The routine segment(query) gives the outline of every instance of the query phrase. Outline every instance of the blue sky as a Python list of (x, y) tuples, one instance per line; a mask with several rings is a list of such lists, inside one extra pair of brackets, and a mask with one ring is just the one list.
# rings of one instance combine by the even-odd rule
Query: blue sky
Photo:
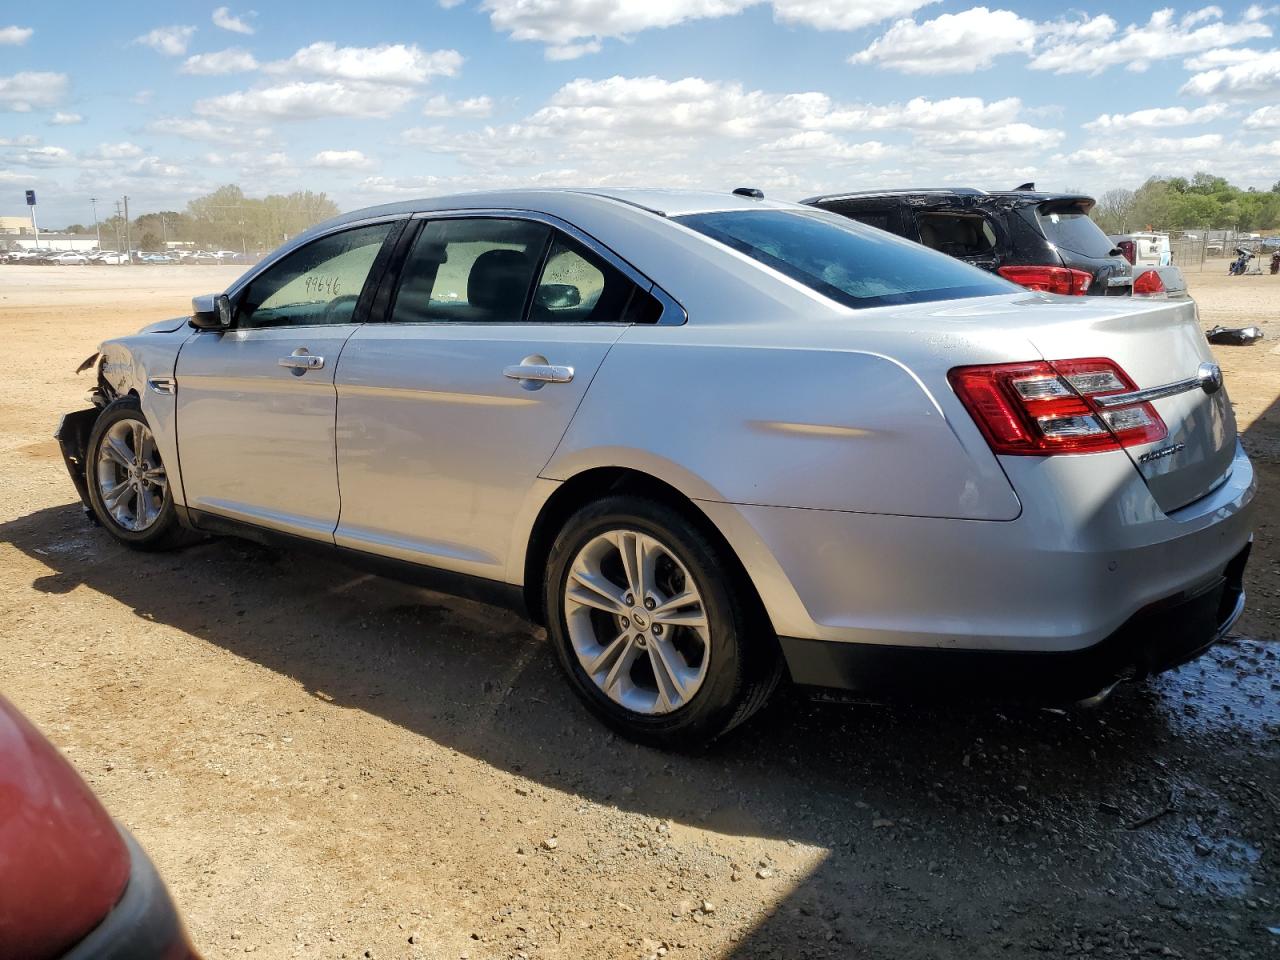
[(344, 209), (400, 197), (515, 184), (669, 185), (726, 189), (746, 184), (789, 199), (830, 190), (948, 184), (1001, 188), (1034, 179), (1041, 187), (1102, 190), (1137, 185), (1150, 174), (1188, 174), (1203, 168), (1264, 189), (1280, 177), (1280, 7), (1262, 5), (1163, 7), (1133, 4), (978, 6), (952, 0), (458, 0), (357, 4), (309, 1), (219, 7), (209, 4), (9, 4), (0, 14), (0, 214), (24, 214), (22, 189), (38, 188), (44, 224), (91, 220), (88, 197), (131, 196), (131, 212), (173, 208), (224, 183), (238, 183), (251, 195), (300, 189), (326, 190)]

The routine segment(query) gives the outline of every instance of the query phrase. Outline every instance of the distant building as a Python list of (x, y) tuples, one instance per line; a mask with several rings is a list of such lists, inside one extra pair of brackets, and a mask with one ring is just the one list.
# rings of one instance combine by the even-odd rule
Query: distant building
[(84, 252), (97, 249), (97, 239), (95, 235), (73, 235), (41, 231), (38, 244), (33, 233), (28, 232), (19, 239), (6, 241), (8, 246), (20, 249), (35, 249), (59, 251), (73, 251)]
[(29, 216), (0, 216), (0, 235), (25, 235), (34, 233)]

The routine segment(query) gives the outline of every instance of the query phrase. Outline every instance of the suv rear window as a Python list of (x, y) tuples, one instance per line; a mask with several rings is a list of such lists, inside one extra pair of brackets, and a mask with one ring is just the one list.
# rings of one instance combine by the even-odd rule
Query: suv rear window
[(967, 264), (837, 215), (779, 210), (702, 213), (672, 219), (770, 267), (845, 306), (854, 308), (997, 295), (1019, 289), (1003, 280)]
[(1083, 256), (1094, 258), (1108, 258), (1115, 245), (1080, 206), (1055, 206), (1051, 204), (1041, 204), (1036, 210), (1036, 218), (1045, 237), (1053, 244)]

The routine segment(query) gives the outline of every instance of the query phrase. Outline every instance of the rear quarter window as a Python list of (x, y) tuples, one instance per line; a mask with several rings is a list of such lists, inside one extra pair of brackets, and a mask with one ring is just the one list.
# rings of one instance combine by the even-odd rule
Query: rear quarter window
[(948, 256), (837, 215), (817, 211), (763, 210), (695, 214), (673, 218), (679, 223), (740, 252), (843, 305), (854, 308), (997, 295), (1021, 290), (1008, 282)]

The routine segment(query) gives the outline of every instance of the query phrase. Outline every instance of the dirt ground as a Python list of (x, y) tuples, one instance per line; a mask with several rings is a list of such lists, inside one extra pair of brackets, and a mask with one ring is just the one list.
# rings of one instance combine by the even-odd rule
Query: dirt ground
[(821, 705), (787, 690), (738, 736), (703, 757), (671, 756), (621, 742), (588, 717), (568, 692), (541, 637), (514, 616), (355, 572), (339, 564), (224, 539), (165, 556), (126, 552), (83, 518), (51, 437), (61, 412), (77, 408), (90, 383), (71, 372), (103, 339), (185, 311), (191, 295), (225, 287), (234, 270), (184, 267), (0, 267), (0, 330), (9, 360), (0, 400), (0, 686), (62, 749), (158, 864), (206, 957), (641, 958), (919, 958), (1134, 956), (1280, 957), (1280, 318), (1280, 277), (1190, 276), (1205, 325), (1259, 323), (1269, 338), (1252, 347), (1217, 349), (1263, 488), (1248, 586), (1251, 605), (1236, 634), (1202, 661), (1089, 709)]

